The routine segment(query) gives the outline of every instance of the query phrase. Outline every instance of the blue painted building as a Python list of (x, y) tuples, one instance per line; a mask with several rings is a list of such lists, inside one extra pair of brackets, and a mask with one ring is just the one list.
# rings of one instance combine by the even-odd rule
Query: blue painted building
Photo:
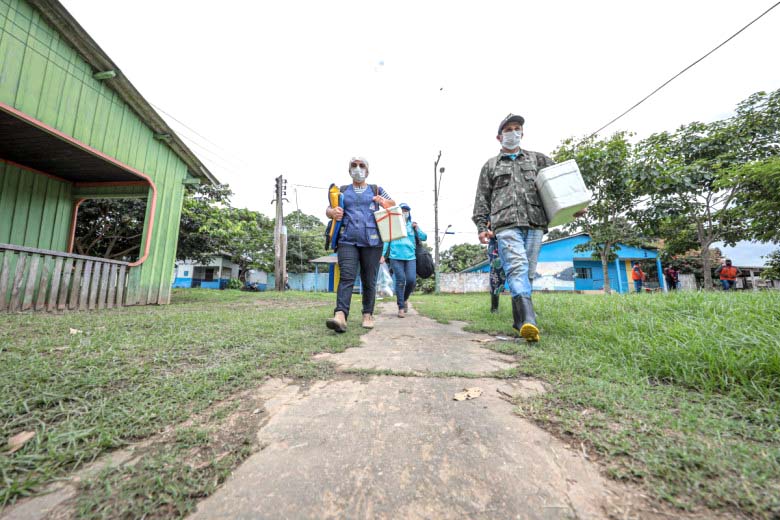
[(239, 265), (231, 262), (227, 256), (219, 256), (211, 259), (208, 265), (204, 265), (198, 264), (191, 260), (178, 261), (176, 263), (173, 288), (199, 288), (224, 289), (230, 279), (239, 277)]
[[(565, 238), (547, 241), (542, 244), (533, 284), (534, 290), (601, 291), (604, 287), (604, 276), (601, 262), (593, 258), (591, 251), (576, 252), (574, 247), (589, 242), (589, 235), (582, 233)], [(619, 244), (617, 259), (609, 264), (608, 273), (611, 289), (616, 292), (627, 293), (633, 290), (633, 283), (631, 279), (631, 266), (634, 261), (640, 261), (646, 266), (648, 261), (656, 263), (658, 280), (647, 280), (646, 286), (666, 290), (661, 263), (656, 249), (648, 247), (636, 247), (623, 244)], [(489, 272), (489, 264), (485, 261), (466, 270), (463, 272)]]

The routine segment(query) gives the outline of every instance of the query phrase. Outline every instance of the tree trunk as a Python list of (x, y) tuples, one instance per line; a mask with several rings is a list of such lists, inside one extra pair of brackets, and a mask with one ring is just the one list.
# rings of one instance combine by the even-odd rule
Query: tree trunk
[(709, 291), (713, 290), (711, 267), (710, 245), (712, 244), (712, 239), (705, 235), (705, 231), (702, 224), (700, 222), (697, 226), (697, 232), (701, 248), (701, 254), (703, 277), (703, 288), (705, 291)]
[(709, 247), (709, 243), (708, 245), (703, 246), (701, 252), (703, 278), (704, 290), (708, 291), (713, 290), (712, 276), (711, 269), (711, 257)]
[(608, 270), (609, 265), (607, 252), (610, 248), (606, 247), (599, 254), (601, 259), (604, 281), (604, 291), (607, 295), (611, 293), (611, 288)]

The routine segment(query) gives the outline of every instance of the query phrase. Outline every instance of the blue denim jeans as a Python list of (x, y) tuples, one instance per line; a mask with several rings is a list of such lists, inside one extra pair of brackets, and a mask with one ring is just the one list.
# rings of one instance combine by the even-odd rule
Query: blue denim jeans
[(635, 292), (637, 293), (641, 293), (642, 291), (643, 282), (640, 280), (635, 280), (634, 282)]
[(404, 308), (404, 302), (408, 300), (415, 288), (416, 282), (416, 260), (402, 260), (390, 259), (390, 268), (392, 269), (395, 280), (395, 289), (397, 297), (398, 309)]
[(498, 242), (499, 255), (504, 269), (511, 294), (513, 298), (517, 296), (531, 296), (532, 288), (532, 283), (535, 273), (542, 240), (544, 233), (541, 229), (515, 227), (500, 231), (496, 235)]
[(724, 291), (733, 290), (735, 290), (736, 282), (737, 281), (724, 280), (720, 280)]

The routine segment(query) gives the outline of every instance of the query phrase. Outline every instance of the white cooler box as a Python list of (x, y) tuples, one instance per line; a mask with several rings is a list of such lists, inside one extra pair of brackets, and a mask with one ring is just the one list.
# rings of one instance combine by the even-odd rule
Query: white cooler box
[(406, 224), (403, 217), (401, 206), (393, 206), (384, 210), (384, 208), (374, 212), (374, 214), (378, 229), (383, 242), (388, 242), (402, 238), (407, 236)]
[(575, 160), (569, 160), (544, 168), (538, 172), (535, 182), (543, 204), (549, 223), (550, 228), (568, 223), (574, 220), (573, 215), (585, 208), (591, 203), (592, 192), (587, 189)]

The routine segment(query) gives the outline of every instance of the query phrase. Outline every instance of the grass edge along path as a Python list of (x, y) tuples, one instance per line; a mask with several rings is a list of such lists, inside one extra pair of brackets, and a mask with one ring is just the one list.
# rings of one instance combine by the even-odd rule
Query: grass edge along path
[[(84, 467), (105, 453), (150, 437), (170, 427), (178, 425), (246, 388), (251, 388), (270, 377), (291, 377), (305, 380), (330, 377), (330, 366), (310, 359), (316, 352), (338, 352), (360, 344), (359, 316), (350, 317), (350, 330), (339, 337), (325, 329), (324, 320), (332, 314), (333, 295), (300, 293), (252, 293), (189, 289), (175, 291), (171, 305), (126, 308), (94, 312), (76, 312), (57, 315), (29, 313), (4, 316), (0, 324), (0, 439), (4, 441), (22, 431), (35, 431), (35, 437), (13, 454), (0, 451), (0, 511), (20, 497), (37, 494), (50, 483)], [(242, 440), (228, 443), (230, 453), (213, 466), (219, 473), (229, 461), (239, 461), (245, 448)], [(162, 460), (163, 450), (145, 460), (149, 471), (163, 467), (182, 476), (173, 459)], [(186, 477), (179, 487), (182, 497), (189, 486), (207, 491), (211, 489), (197, 478)], [(186, 512), (193, 498), (172, 499), (175, 511)], [(117, 511), (139, 512), (133, 505), (118, 505)], [(213, 420), (202, 429), (217, 427)], [(189, 444), (176, 441), (172, 448)], [(85, 516), (90, 508), (82, 504)], [(140, 497), (126, 496), (131, 501)]]
[[(780, 517), (780, 319), (780, 292), (750, 293), (685, 293), (646, 295), (584, 295), (560, 293), (539, 293), (534, 296), (542, 333), (541, 343), (493, 342), (483, 346), (519, 356), (521, 373), (547, 381), (551, 388), (547, 393), (517, 402), (517, 412), (555, 434), (583, 447), (602, 461), (610, 477), (643, 485), (652, 495), (682, 509), (694, 510), (702, 506), (762, 518)], [(511, 336), (510, 297), (502, 297), (500, 315), (490, 314), (488, 294), (415, 296), (413, 304), (420, 313), (443, 322), (466, 321), (466, 330)]]

